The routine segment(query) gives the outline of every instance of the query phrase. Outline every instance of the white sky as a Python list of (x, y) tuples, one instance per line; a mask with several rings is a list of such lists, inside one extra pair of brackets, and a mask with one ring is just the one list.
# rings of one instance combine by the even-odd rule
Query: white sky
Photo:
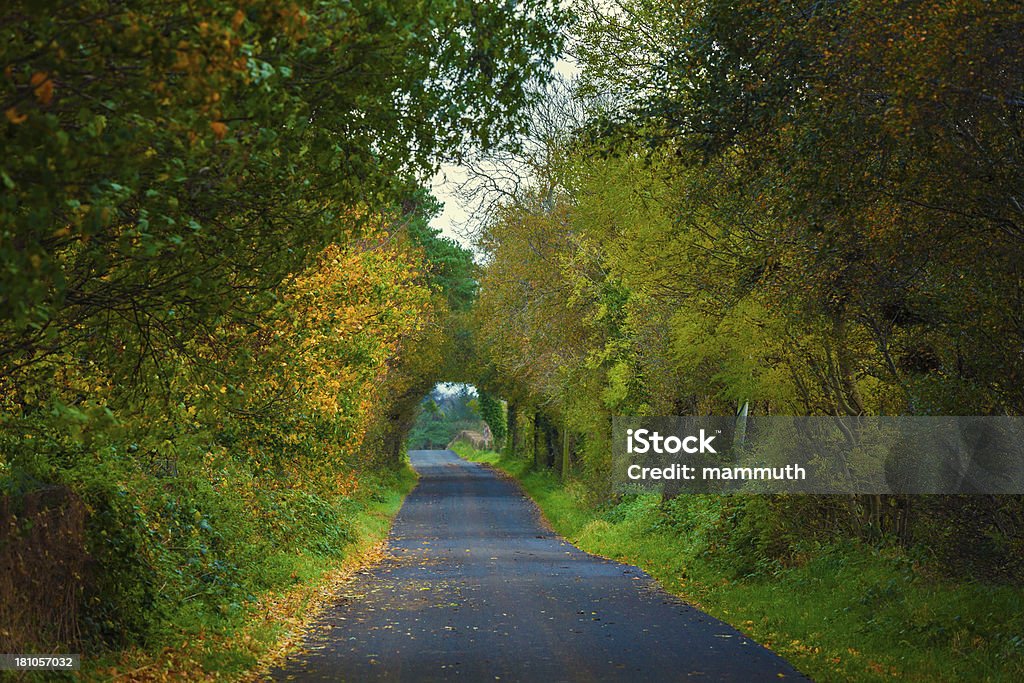
[[(451, 238), (470, 249), (471, 236), (464, 234), (467, 228), (466, 223), (471, 207), (464, 206), (455, 194), (458, 188), (466, 179), (466, 171), (456, 164), (442, 164), (441, 168), (431, 181), (430, 188), (436, 198), (444, 204), (443, 211), (431, 221), (431, 226), (440, 230), (443, 235)], [(572, 79), (581, 72), (576, 63), (566, 58), (558, 58), (554, 65), (554, 72), (566, 79)]]
[(431, 181), (430, 188), (435, 197), (443, 203), (444, 207), (442, 212), (431, 220), (431, 226), (441, 230), (442, 234), (455, 240), (464, 246), (469, 247), (468, 240), (459, 233), (459, 226), (465, 223), (468, 216), (467, 206), (465, 208), (455, 194), (460, 184), (466, 180), (466, 172), (457, 165), (445, 163)]
[(478, 391), (474, 385), (466, 383), (459, 383), (443, 382), (435, 385), (434, 390), (446, 394), (456, 394), (464, 388), (468, 388), (471, 394), (476, 395)]

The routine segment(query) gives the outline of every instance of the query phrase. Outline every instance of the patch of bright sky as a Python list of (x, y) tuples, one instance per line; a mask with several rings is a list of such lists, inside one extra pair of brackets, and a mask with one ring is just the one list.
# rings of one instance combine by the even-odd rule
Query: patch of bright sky
[(464, 390), (468, 391), (469, 395), (477, 396), (477, 390), (475, 386), (471, 384), (443, 382), (435, 385), (434, 391), (444, 394), (457, 394)]
[[(472, 226), (467, 223), (473, 207), (464, 205), (457, 195), (457, 189), (468, 179), (465, 169), (455, 164), (443, 164), (430, 183), (430, 188), (436, 198), (443, 203), (443, 211), (431, 221), (431, 226), (441, 231), (442, 235), (449, 237), (467, 248), (472, 249)], [(564, 58), (555, 61), (553, 71), (564, 79), (572, 79), (580, 73), (580, 69), (574, 61)]]

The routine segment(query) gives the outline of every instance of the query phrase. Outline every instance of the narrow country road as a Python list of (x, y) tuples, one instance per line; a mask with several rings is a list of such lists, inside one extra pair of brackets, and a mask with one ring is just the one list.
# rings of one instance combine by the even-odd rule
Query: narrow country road
[(804, 678), (790, 664), (725, 624), (667, 594), (637, 568), (588, 555), (542, 527), (535, 506), (515, 486), (484, 466), (463, 461), (450, 451), (414, 451), (409, 456), (422, 478), (396, 519), (388, 547), (390, 557), (352, 582), (311, 632), (305, 651), (271, 674), (275, 680), (318, 681), (599, 681), (616, 680), (646, 683), (681, 680), (776, 681)]

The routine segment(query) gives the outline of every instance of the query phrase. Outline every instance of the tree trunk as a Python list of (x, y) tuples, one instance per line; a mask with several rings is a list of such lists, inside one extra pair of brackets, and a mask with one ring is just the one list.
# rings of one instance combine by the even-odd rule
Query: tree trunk
[(546, 438), (545, 459), (545, 463), (548, 468), (555, 468), (556, 455), (558, 452), (558, 433), (555, 424), (549, 419), (545, 418), (545, 432)]
[(513, 457), (517, 455), (518, 441), (518, 404), (514, 401), (509, 401), (508, 405), (507, 424), (507, 442), (505, 446), (506, 453), (509, 457)]
[(535, 410), (533, 424), (533, 450), (534, 468), (541, 469), (545, 466), (543, 440), (544, 429), (542, 425), (542, 416), (540, 412)]
[(561, 478), (563, 482), (568, 481), (571, 466), (570, 459), (570, 442), (571, 434), (566, 423), (563, 428), (562, 439), (562, 451), (561, 474)]

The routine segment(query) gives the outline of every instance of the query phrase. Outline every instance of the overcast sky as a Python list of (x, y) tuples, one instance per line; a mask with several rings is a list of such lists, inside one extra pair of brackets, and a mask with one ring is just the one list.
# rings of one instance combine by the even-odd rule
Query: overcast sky
[[(451, 164), (442, 164), (441, 168), (431, 181), (430, 188), (435, 196), (445, 205), (442, 213), (433, 219), (431, 225), (440, 230), (442, 234), (455, 240), (467, 248), (471, 246), (469, 236), (465, 235), (465, 225), (469, 212), (468, 207), (462, 205), (455, 193), (462, 182), (466, 181), (466, 173), (461, 167)], [(579, 69), (575, 62), (565, 59), (558, 59), (555, 63), (554, 72), (569, 80), (579, 74)]]

